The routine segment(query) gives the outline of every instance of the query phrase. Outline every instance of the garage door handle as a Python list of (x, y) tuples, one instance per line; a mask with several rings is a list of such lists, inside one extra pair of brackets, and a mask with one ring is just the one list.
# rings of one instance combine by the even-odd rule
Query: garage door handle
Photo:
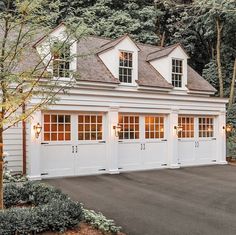
[(195, 141), (195, 147), (198, 148), (199, 146), (199, 142), (197, 141)]

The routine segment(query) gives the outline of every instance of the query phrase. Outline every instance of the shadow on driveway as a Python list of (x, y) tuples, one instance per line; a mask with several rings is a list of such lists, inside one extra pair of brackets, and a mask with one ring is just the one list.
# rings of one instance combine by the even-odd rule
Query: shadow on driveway
[(117, 175), (105, 175), (44, 180), (48, 184), (55, 186), (71, 196), (72, 198), (81, 202), (88, 208), (96, 211), (100, 211), (107, 217), (115, 220), (115, 222), (123, 227), (124, 232), (130, 235), (193, 235), (197, 234), (202, 235), (236, 235), (236, 166), (224, 166), (211, 166), (184, 168), (173, 170), (158, 170), (152, 171), (124, 173)]

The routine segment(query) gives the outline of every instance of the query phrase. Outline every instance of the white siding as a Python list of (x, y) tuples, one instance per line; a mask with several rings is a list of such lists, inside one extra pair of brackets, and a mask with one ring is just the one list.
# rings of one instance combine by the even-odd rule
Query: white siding
[(10, 155), (5, 159), (8, 161), (8, 168), (12, 170), (13, 171), (22, 171), (22, 155), (23, 151), (22, 146), (22, 123), (19, 123), (19, 124), (5, 131), (3, 136), (4, 140), (4, 152), (6, 152)]

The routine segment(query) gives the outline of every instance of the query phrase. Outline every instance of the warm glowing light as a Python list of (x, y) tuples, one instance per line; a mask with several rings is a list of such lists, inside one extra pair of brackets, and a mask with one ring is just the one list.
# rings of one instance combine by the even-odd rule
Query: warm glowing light
[(212, 131), (212, 127), (210, 126), (208, 126), (207, 131), (211, 132)]
[(225, 129), (226, 132), (228, 133), (232, 132), (233, 128), (232, 124), (227, 124), (226, 127), (222, 128)]
[(35, 133), (35, 137), (38, 138), (41, 132), (42, 128), (42, 127), (38, 122), (37, 124), (33, 126)]
[(121, 125), (119, 124), (115, 125), (117, 126), (113, 126), (113, 128), (115, 131), (115, 136), (118, 137), (120, 132), (121, 132)]
[(125, 60), (125, 58), (124, 53), (120, 52), (119, 55), (120, 60)]
[(175, 128), (177, 135), (178, 133), (183, 131), (183, 127), (179, 125), (178, 126), (174, 126), (174, 130)]

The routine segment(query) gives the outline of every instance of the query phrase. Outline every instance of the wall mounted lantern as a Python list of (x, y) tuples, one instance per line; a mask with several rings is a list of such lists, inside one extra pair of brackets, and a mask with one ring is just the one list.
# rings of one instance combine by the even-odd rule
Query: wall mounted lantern
[(183, 131), (183, 127), (179, 125), (178, 126), (174, 126), (175, 131), (176, 129), (176, 134), (179, 135), (177, 134)]
[(233, 125), (229, 123), (230, 124), (226, 124), (226, 126), (223, 126), (223, 129), (227, 132), (225, 133), (229, 133), (232, 132), (233, 128)]
[(35, 133), (35, 137), (38, 138), (42, 130), (42, 126), (38, 123), (37, 124), (33, 126), (34, 131)]
[(121, 130), (121, 125), (117, 124), (116, 127), (114, 124), (113, 129), (115, 132), (115, 136), (118, 137)]

